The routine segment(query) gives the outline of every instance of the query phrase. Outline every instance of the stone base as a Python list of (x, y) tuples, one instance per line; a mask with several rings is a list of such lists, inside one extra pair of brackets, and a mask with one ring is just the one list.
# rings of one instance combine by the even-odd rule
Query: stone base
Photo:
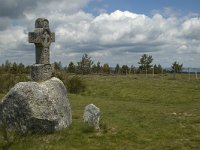
[(31, 66), (31, 79), (34, 81), (44, 81), (50, 79), (52, 76), (52, 68), (51, 64), (35, 64)]

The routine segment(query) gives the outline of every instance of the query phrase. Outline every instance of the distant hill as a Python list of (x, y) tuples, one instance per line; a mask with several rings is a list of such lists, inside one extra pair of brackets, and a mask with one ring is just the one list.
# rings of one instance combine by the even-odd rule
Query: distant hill
[[(189, 71), (192, 72), (200, 72), (200, 68), (189, 68)], [(183, 68), (182, 72), (188, 72), (188, 68)]]
[[(200, 72), (200, 68), (189, 68), (190, 73)], [(188, 68), (183, 68), (182, 71), (183, 73), (188, 72)], [(173, 69), (171, 68), (163, 68), (169, 71), (171, 71)]]

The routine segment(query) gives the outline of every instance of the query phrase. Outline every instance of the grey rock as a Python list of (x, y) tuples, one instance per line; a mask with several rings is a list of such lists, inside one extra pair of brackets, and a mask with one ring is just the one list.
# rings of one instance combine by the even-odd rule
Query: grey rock
[(47, 19), (43, 18), (37, 18), (35, 22), (35, 28), (34, 32), (29, 32), (28, 37), (28, 39), (29, 43), (33, 43), (35, 44), (36, 56), (36, 64), (48, 64), (50, 63), (49, 58), (50, 54), (49, 53), (50, 46), (52, 42), (55, 42), (55, 33), (50, 31), (49, 25), (49, 21)]
[(43, 18), (38, 18), (35, 22), (35, 28), (34, 32), (29, 32), (28, 37), (29, 43), (34, 43), (35, 45), (36, 64), (31, 67), (31, 79), (34, 81), (44, 81), (49, 79), (52, 75), (52, 67), (50, 64), (50, 59), (49, 61), (50, 55), (50, 46), (52, 42), (55, 42), (55, 33), (50, 30), (49, 26), (49, 22), (47, 19)]
[(69, 127), (72, 122), (72, 117), (70, 105), (69, 101), (67, 97), (67, 92), (65, 87), (61, 80), (54, 77), (46, 81), (38, 83), (39, 82), (21, 82), (15, 85), (7, 94), (3, 99), (0, 108), (0, 124), (5, 126), (9, 129), (24, 132), (30, 131), (35, 132), (52, 132), (60, 129)]
[(53, 69), (51, 64), (35, 64), (31, 66), (31, 79), (34, 81), (44, 81), (50, 79), (52, 76), (52, 71)]
[(100, 109), (93, 104), (90, 104), (86, 106), (84, 112), (83, 119), (85, 123), (92, 123), (94, 125), (95, 129), (99, 129), (100, 112)]

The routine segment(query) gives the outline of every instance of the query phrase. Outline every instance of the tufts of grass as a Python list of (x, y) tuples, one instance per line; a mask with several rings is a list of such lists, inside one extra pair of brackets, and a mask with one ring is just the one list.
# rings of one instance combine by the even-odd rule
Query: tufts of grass
[[(192, 79), (193, 80), (188, 80), (187, 76), (181, 77), (177, 75), (177, 80), (168, 80), (172, 76), (170, 75), (155, 78), (142, 76), (137, 75), (137, 79), (133, 76), (91, 76), (93, 75), (80, 77), (85, 82), (87, 89), (79, 94), (70, 93), (68, 96), (71, 104), (73, 116), (73, 122), (70, 128), (61, 130), (51, 134), (43, 134), (39, 135), (33, 134), (22, 136), (12, 143), (9, 148), (10, 150), (23, 149), (39, 150), (48, 149), (58, 150), (65, 149), (73, 150), (76, 149), (85, 150), (96, 149), (100, 150), (127, 149), (200, 149), (200, 97), (200, 80)], [(91, 102), (99, 107), (101, 111), (100, 122), (100, 131), (95, 131), (89, 126), (83, 124), (82, 118), (85, 106)]]
[(67, 89), (70, 93), (74, 93), (76, 94), (82, 92), (84, 92), (86, 88), (86, 85), (82, 78), (80, 76), (71, 74), (61, 73), (54, 73), (54, 77), (55, 76), (61, 79), (65, 85)]
[(82, 129), (83, 133), (94, 133), (95, 131), (94, 125), (89, 123), (85, 123), (82, 125)]
[(65, 82), (65, 84), (67, 88), (67, 90), (71, 93), (77, 93), (84, 92), (86, 87), (85, 83), (84, 82), (81, 78), (82, 77), (80, 77), (76, 75), (72, 76), (68, 77), (68, 78)]
[(10, 89), (11, 88), (17, 83), (20, 82), (28, 81), (27, 75), (23, 74), (19, 75), (13, 74), (11, 74), (7, 73), (9, 74), (4, 74), (0, 75), (0, 82), (1, 84), (0, 89), (0, 93), (4, 93), (4, 94), (8, 92)]

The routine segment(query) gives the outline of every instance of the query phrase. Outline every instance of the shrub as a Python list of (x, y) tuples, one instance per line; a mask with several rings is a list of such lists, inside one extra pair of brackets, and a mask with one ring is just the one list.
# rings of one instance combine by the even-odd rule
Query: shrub
[(68, 91), (68, 92), (73, 93), (79, 93), (85, 91), (86, 86), (84, 81), (82, 80), (80, 76), (76, 75), (70, 75), (63, 72), (57, 72), (53, 74), (55, 75), (53, 76), (57, 77), (62, 80), (62, 81), (66, 87)]
[(0, 86), (0, 93), (7, 93), (10, 89), (11, 88), (16, 84), (16, 83), (26, 81), (28, 80), (26, 76), (27, 75), (15, 75), (8, 73), (9, 74), (4, 74), (0, 75), (0, 81), (1, 85)]
[(72, 76), (67, 78), (66, 82), (65, 83), (66, 86), (68, 91), (71, 93), (76, 93), (83, 92), (84, 91), (86, 87), (84, 82), (83, 81), (79, 76), (75, 75)]

